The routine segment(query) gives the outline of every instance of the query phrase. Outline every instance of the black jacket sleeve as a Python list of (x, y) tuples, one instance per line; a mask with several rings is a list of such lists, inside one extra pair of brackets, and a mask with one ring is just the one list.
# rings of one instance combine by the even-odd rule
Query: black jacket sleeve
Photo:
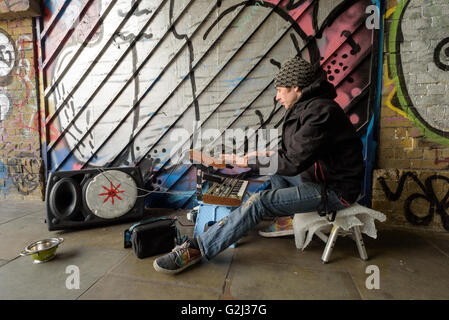
[[(283, 132), (285, 149), (281, 148), (272, 155), (271, 161), (277, 161), (277, 169), (275, 173), (287, 176), (293, 176), (302, 172), (308, 168), (319, 159), (320, 154), (324, 154), (329, 147), (329, 135), (331, 134), (332, 116), (332, 110), (324, 105), (318, 105), (312, 106), (314, 102), (308, 109), (301, 113), (301, 117), (296, 118), (296, 123), (289, 124), (289, 126), (295, 126), (294, 130), (286, 128), (290, 134), (286, 136)], [(254, 169), (259, 169), (263, 166), (259, 162), (249, 166)]]

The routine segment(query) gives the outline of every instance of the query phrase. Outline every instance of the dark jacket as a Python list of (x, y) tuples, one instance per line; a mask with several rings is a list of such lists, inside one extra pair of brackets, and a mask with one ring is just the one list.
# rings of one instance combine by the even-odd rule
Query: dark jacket
[[(354, 127), (340, 106), (333, 100), (336, 96), (335, 87), (325, 79), (317, 80), (311, 85), (303, 89), (302, 95), (293, 108), (285, 113), (282, 129), (282, 138), (278, 152), (272, 156), (277, 157), (278, 165), (277, 174), (288, 176), (300, 174), (304, 182), (318, 182), (325, 181), (327, 188), (333, 190), (346, 201), (350, 203), (355, 202), (361, 191), (362, 182), (364, 177), (364, 166), (361, 140), (357, 135)], [(249, 167), (258, 168), (258, 163)]]

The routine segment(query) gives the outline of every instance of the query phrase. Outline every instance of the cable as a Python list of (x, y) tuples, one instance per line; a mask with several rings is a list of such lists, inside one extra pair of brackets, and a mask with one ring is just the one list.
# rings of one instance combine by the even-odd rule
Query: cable
[[(181, 192), (167, 192), (169, 191), (163, 192), (165, 191), (148, 190), (136, 187), (131, 185), (124, 182), (126, 184), (139, 190), (147, 192), (147, 194), (138, 196), (136, 197), (141, 197), (146, 196), (154, 192), (157, 193), (179, 194), (181, 194)], [(189, 150), (185, 150), (181, 152), (181, 153), (178, 160), (171, 171), (170, 172), (166, 180), (168, 179), (174, 170), (174, 169), (179, 163), (185, 153), (191, 151)], [(104, 176), (111, 184), (114, 188), (115, 186), (111, 180), (105, 175), (106, 170), (105, 170), (101, 168), (97, 168), (97, 170), (101, 172)], [(154, 168), (155, 162), (154, 162), (151, 167), (151, 172)], [(189, 194), (187, 195), (192, 195), (190, 194)]]
[[(136, 198), (145, 197), (153, 193), (169, 194), (180, 195), (191, 196), (195, 194), (196, 190), (192, 190), (191, 192), (176, 192), (153, 190), (149, 190), (138, 187), (122, 181), (121, 183), (125, 184), (134, 188), (138, 190), (146, 192), (145, 194), (136, 196)], [(218, 171), (220, 170), (214, 170), (209, 167), (205, 167), (203, 164), (198, 165), (207, 169), (203, 170), (209, 173), (228, 178), (231, 178), (240, 180), (245, 178), (249, 171), (243, 172), (236, 174), (225, 174)], [(190, 152), (190, 150), (186, 150), (180, 153), (178, 161), (174, 164), (167, 177), (165, 180), (166, 182), (170, 176), (179, 163), (183, 156), (186, 152)], [(115, 189), (116, 187), (112, 181), (108, 177), (107, 171), (101, 168), (96, 168), (111, 184)], [(109, 174), (109, 177), (113, 178)]]
[[(147, 192), (148, 193), (138, 196), (137, 197), (137, 198), (142, 197), (144, 197), (152, 193), (162, 193), (167, 194), (186, 195), (190, 196), (195, 192), (186, 193), (188, 192), (173, 192), (165, 191), (149, 190), (137, 187), (126, 182), (122, 181), (121, 183), (125, 184), (134, 188), (141, 191)], [(96, 169), (111, 183), (114, 188), (116, 188), (116, 186), (114, 184), (108, 177), (107, 171), (103, 169), (99, 168)], [(108, 176), (112, 179), (113, 179), (110, 175)]]

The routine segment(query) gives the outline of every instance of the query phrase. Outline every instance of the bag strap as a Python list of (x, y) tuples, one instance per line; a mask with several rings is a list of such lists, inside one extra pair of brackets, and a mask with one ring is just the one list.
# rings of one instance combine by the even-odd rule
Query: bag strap
[[(177, 219), (176, 217), (174, 218), (161, 217), (157, 218), (151, 217), (153, 218), (146, 219), (138, 222), (133, 225), (124, 231), (124, 248), (130, 248), (132, 247), (131, 240), (132, 231), (137, 227), (141, 225), (144, 225), (150, 223), (159, 221), (168, 220), (176, 221)], [(175, 227), (177, 231), (176, 224), (175, 226)]]
[[(327, 220), (330, 222), (334, 222), (336, 217), (336, 210), (329, 210), (327, 191), (326, 179), (325, 179), (319, 159), (315, 164), (315, 175), (320, 184), (321, 190), (321, 200), (319, 205), (317, 209), (317, 212), (319, 216), (326, 216)], [(319, 165), (320, 171), (319, 169), (320, 173), (318, 176), (317, 171)]]
[(175, 218), (161, 217), (156, 218), (152, 217), (152, 218), (147, 219), (137, 222), (128, 229), (131, 233), (135, 227), (146, 224), (159, 221), (168, 220), (172, 220), (176, 221), (177, 220), (175, 216)]

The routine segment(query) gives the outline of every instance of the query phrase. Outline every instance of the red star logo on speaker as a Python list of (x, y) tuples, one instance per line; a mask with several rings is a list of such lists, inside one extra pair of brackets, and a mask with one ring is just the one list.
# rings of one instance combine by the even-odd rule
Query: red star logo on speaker
[(104, 186), (102, 187), (108, 192), (104, 193), (100, 193), (99, 196), (107, 196), (103, 202), (103, 203), (107, 202), (110, 197), (113, 205), (114, 205), (114, 198), (116, 197), (120, 200), (122, 200), (122, 198), (117, 194), (122, 193), (126, 192), (124, 190), (120, 191), (118, 190), (121, 185), (120, 183), (117, 187), (114, 187), (113, 183), (111, 181), (110, 183), (110, 189)]

